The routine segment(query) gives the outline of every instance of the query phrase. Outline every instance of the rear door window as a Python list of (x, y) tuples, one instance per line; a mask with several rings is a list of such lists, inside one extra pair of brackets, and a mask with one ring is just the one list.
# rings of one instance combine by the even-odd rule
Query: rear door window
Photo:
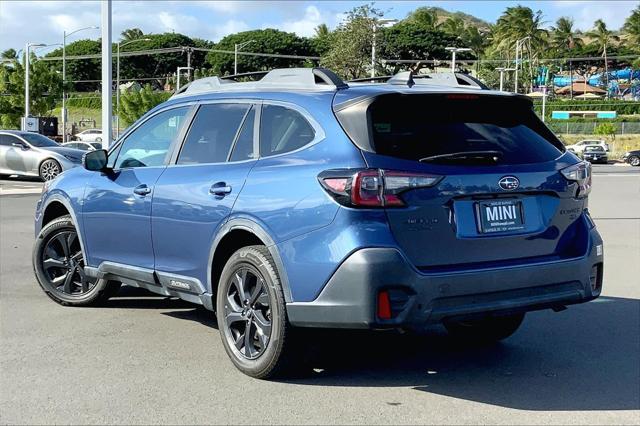
[(313, 141), (315, 137), (315, 132), (310, 123), (306, 120), (302, 114), (297, 111), (283, 106), (275, 105), (264, 105), (262, 111), (260, 130), (260, 150), (261, 156), (267, 156), (281, 154), (298, 149)]
[(394, 95), (381, 96), (369, 106), (370, 131), (374, 149), (379, 154), (417, 161), (432, 161), (438, 163), (446, 163), (459, 160), (464, 157), (464, 153), (499, 153), (487, 163), (506, 164), (520, 164), (544, 162), (553, 160), (562, 154), (561, 143), (535, 115), (529, 103), (518, 99), (489, 96), (465, 95)]
[(239, 129), (251, 107), (251, 104), (233, 104), (209, 104), (201, 106), (198, 111), (178, 158), (177, 164), (205, 164), (226, 162), (230, 155), (233, 144)]

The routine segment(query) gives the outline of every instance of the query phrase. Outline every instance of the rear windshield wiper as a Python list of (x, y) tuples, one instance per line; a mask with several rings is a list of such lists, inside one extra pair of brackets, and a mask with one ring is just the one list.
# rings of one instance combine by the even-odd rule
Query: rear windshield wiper
[(426, 157), (419, 159), (420, 162), (432, 162), (440, 160), (462, 160), (466, 161), (473, 160), (489, 160), (496, 162), (503, 156), (503, 152), (492, 150), (488, 150), (486, 151), (473, 151), (457, 152), (437, 155)]

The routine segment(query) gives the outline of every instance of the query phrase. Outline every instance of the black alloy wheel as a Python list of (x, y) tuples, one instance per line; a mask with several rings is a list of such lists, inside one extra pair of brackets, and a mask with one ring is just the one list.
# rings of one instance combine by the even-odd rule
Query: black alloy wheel
[(271, 335), (271, 302), (269, 294), (265, 286), (265, 282), (259, 271), (249, 265), (243, 265), (234, 272), (231, 278), (231, 282), (227, 289), (226, 301), (224, 309), (225, 326), (228, 330), (227, 337), (238, 352), (247, 359), (255, 359), (261, 356), (267, 348)]
[(85, 262), (80, 239), (71, 217), (66, 215), (52, 221), (42, 228), (36, 240), (33, 252), (33, 266), (36, 277), (42, 289), (48, 296), (59, 304), (71, 306), (84, 306), (98, 304), (116, 294), (121, 285), (119, 281), (108, 281), (89, 276), (85, 270)]

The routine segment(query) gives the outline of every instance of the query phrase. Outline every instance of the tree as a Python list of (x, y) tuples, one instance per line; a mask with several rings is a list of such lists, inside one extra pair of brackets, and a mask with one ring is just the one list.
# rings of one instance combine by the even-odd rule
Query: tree
[[(313, 56), (314, 51), (309, 40), (290, 33), (268, 28), (268, 29), (247, 31), (229, 35), (220, 40), (214, 47), (218, 50), (225, 50), (232, 53), (216, 52), (210, 52), (206, 57), (206, 61), (213, 69), (216, 75), (234, 74), (234, 48), (235, 44), (250, 42), (243, 50), (270, 54), (281, 54), (305, 56)], [(268, 70), (275, 68), (308, 66), (308, 62), (303, 59), (282, 58), (262, 56), (238, 55), (238, 73)]]
[(462, 37), (465, 30), (465, 24), (462, 18), (455, 16), (451, 16), (444, 21), (438, 28), (448, 34), (458, 37)]
[(406, 20), (412, 22), (421, 26), (429, 29), (434, 30), (438, 28), (438, 18), (437, 9), (430, 7), (420, 7), (410, 13)]
[(546, 30), (542, 28), (543, 23), (542, 18), (542, 13), (540, 10), (534, 13), (532, 9), (522, 6), (516, 6), (514, 7), (508, 7), (498, 20), (495, 27), (495, 37), (497, 41), (497, 47), (508, 52), (514, 50), (517, 41), (529, 37), (531, 49), (529, 55), (541, 52), (546, 47), (548, 34)]
[(317, 55), (321, 56), (325, 54), (330, 48), (330, 42), (331, 32), (326, 24), (319, 24), (315, 29), (315, 34), (311, 39), (311, 43), (314, 51)]
[(631, 43), (635, 44), (637, 50), (640, 45), (640, 5), (635, 9), (633, 10), (631, 14), (626, 20), (622, 29), (628, 38)]
[(147, 84), (141, 89), (122, 92), (120, 100), (120, 116), (126, 123), (128, 125), (132, 124), (148, 111), (157, 105), (167, 100), (171, 94), (166, 92), (158, 91), (154, 91), (151, 85)]
[(607, 136), (611, 137), (612, 141), (615, 141), (616, 127), (613, 123), (602, 123), (598, 125), (597, 125), (593, 132), (597, 135), (600, 135)]
[[(62, 83), (61, 76), (52, 69), (50, 63), (37, 60), (36, 55), (32, 53), (30, 63), (30, 83), (29, 87), (30, 113), (34, 116), (47, 116), (55, 106), (62, 93)], [(19, 128), (20, 119), (24, 114), (24, 66), (17, 61), (0, 66), (0, 93), (4, 94), (0, 98), (0, 128)]]
[(599, 19), (594, 22), (594, 28), (590, 31), (586, 33), (586, 36), (592, 38), (593, 40), (591, 44), (597, 46), (599, 52), (601, 52), (604, 59), (604, 64), (607, 86), (608, 84), (608, 70), (607, 47), (613, 43), (619, 41), (619, 36), (614, 35), (613, 31), (609, 30), (603, 20)]
[(127, 29), (121, 32), (121, 40), (124, 41), (129, 41), (141, 38), (145, 35), (144, 34), (142, 30), (138, 28), (130, 28), (132, 29)]
[[(100, 58), (94, 59), (66, 59), (66, 78), (67, 82), (71, 82), (75, 81), (78, 83), (69, 83), (69, 89), (81, 91), (99, 90), (99, 82), (101, 78), (101, 65)], [(101, 44), (100, 40), (81, 39), (66, 45), (66, 56), (69, 57), (101, 53)], [(58, 48), (45, 55), (45, 57), (62, 57), (62, 48)], [(62, 72), (62, 59), (50, 62), (56, 71)]]
[[(450, 55), (444, 48), (450, 46), (461, 47), (463, 43), (458, 37), (438, 30), (434, 30), (412, 21), (405, 20), (385, 30), (385, 38), (384, 55), (390, 59), (405, 59), (409, 58), (418, 59), (448, 59)], [(417, 64), (411, 68), (416, 73), (424, 64)], [(468, 57), (466, 53), (461, 53), (459, 57), (461, 59)], [(398, 65), (393, 73), (398, 72), (400, 68)]]
[(551, 28), (551, 39), (553, 47), (557, 49), (560, 52), (565, 52), (583, 44), (582, 38), (577, 37), (573, 27), (574, 23), (573, 19), (566, 17), (561, 17), (556, 21), (556, 25)]
[(480, 59), (481, 59), (490, 42), (490, 30), (480, 30), (478, 27), (469, 25), (464, 31), (461, 38), (464, 46), (471, 48), (473, 53), (478, 61), (476, 63), (476, 73), (479, 72)]
[(12, 48), (5, 50), (1, 53), (0, 54), (0, 58), (5, 59), (17, 60), (18, 58), (18, 56), (16, 50)]
[[(340, 75), (349, 79), (354, 79), (364, 77), (370, 69), (373, 32), (375, 21), (383, 16), (382, 12), (371, 5), (364, 5), (355, 8), (348, 12), (347, 17), (332, 34), (330, 39), (331, 47), (322, 58), (321, 64), (332, 69)], [(382, 51), (384, 43), (384, 32), (380, 28), (376, 33), (376, 45)]]

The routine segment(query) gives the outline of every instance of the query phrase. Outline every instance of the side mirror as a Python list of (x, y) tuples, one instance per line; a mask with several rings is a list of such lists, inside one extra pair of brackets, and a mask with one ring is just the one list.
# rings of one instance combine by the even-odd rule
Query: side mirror
[(14, 142), (13, 141), (12, 146), (20, 148), (23, 150), (28, 150), (31, 148), (27, 145), (19, 142)]
[(108, 156), (106, 150), (98, 149), (100, 150), (89, 151), (83, 155), (82, 162), (84, 168), (91, 171), (104, 171), (107, 167)]

